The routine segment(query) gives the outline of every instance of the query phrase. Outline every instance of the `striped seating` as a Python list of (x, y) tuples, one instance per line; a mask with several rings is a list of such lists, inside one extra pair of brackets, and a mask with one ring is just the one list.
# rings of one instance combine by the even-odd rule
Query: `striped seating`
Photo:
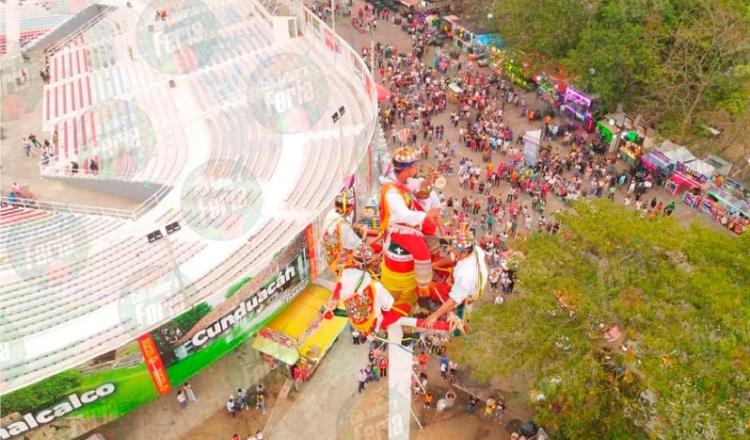
[[(42, 170), (43, 176), (110, 181), (122, 180), (154, 186), (158, 198), (147, 199), (128, 220), (92, 214), (13, 207), (0, 207), (0, 246), (6, 258), (0, 262), (0, 309), (9, 331), (0, 336), (0, 342), (27, 342), (43, 335), (68, 335), (65, 330), (85, 322), (98, 324), (83, 335), (60, 336), (50, 347), (8, 363), (1, 394), (84, 362), (132, 341), (139, 326), (125, 315), (110, 323), (111, 313), (123, 297), (129, 298), (132, 280), (170, 275), (176, 266), (191, 276), (166, 296), (170, 318), (235, 283), (240, 278), (259, 275), (272, 257), (320, 216), (357, 165), (369, 141), (376, 114), (375, 103), (365, 96), (360, 77), (353, 73), (349, 53), (335, 69), (324, 42), (313, 43), (307, 38), (276, 41), (269, 21), (257, 12), (254, 0), (220, 0), (204, 3), (216, 17), (218, 37), (213, 56), (194, 71), (173, 76), (154, 70), (137, 52), (134, 61), (127, 52), (139, 14), (140, 4), (110, 12), (103, 20), (50, 52), (51, 80), (44, 90), (42, 116), (45, 129), (58, 131), (59, 143), (54, 162)], [(247, 96), (255, 69), (277, 54), (304, 54), (317, 64), (330, 88), (330, 97), (322, 105), (320, 118), (300, 133), (277, 133), (256, 117)], [(191, 181), (197, 170), (218, 179), (255, 179), (237, 203), (259, 209), (255, 218), (229, 217), (212, 208), (234, 196)], [(51, 264), (24, 261), (24, 252), (43, 242), (54, 250)], [(179, 221), (181, 230), (149, 244), (145, 234)], [(122, 144), (127, 146), (131, 163), (107, 162)], [(335, 124), (329, 115), (344, 105), (346, 114)], [(64, 174), (67, 163), (78, 162), (78, 174)], [(239, 231), (238, 235), (212, 236), (215, 231)], [(93, 174), (87, 166), (92, 159), (100, 166)], [(174, 88), (166, 84), (170, 78), (177, 82)]]

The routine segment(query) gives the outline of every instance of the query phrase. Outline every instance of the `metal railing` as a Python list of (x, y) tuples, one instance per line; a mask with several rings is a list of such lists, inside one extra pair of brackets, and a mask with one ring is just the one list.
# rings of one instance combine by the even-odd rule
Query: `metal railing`
[[(63, 48), (82, 33), (92, 28), (112, 12), (118, 9), (116, 6), (101, 6), (99, 13), (72, 31), (70, 35), (49, 46), (45, 49), (45, 53), (50, 56)], [(64, 24), (70, 23), (75, 17), (63, 23)], [(58, 29), (62, 27), (61, 25)]]
[(18, 197), (13, 198), (6, 196), (0, 196), (0, 201), (3, 205), (7, 205), (16, 207), (47, 210), (54, 211), (78, 213), (104, 215), (125, 219), (134, 219), (134, 210), (101, 207), (86, 205), (55, 202), (26, 198)]

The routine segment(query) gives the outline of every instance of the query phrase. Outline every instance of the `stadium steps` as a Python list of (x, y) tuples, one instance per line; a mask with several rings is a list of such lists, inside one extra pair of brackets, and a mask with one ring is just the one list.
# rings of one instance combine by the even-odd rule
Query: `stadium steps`
[(125, 337), (130, 337), (137, 332), (138, 325), (131, 320), (126, 322), (114, 324), (102, 331), (83, 339), (76, 340), (44, 355), (24, 359), (4, 366), (6, 385), (13, 386), (13, 382), (17, 379), (27, 375), (35, 375), (46, 376), (60, 371), (60, 363), (65, 363), (72, 366), (78, 363), (77, 359), (84, 360), (92, 359), (113, 349), (117, 345), (117, 341)]
[[(76, 263), (88, 275), (83, 282), (78, 280), (69, 284), (49, 285), (43, 282), (36, 284), (30, 282), (13, 292), (9, 292), (4, 289), (0, 290), (0, 306), (5, 314), (5, 319), (9, 325), (20, 330), (12, 337), (19, 338), (55, 326), (79, 316), (93, 311), (110, 303), (116, 303), (123, 294), (128, 291), (130, 284), (144, 271), (148, 270), (153, 277), (163, 276), (171, 270), (170, 254), (165, 243), (148, 243), (144, 235), (142, 239), (128, 240), (129, 246), (120, 250), (122, 254), (115, 258), (87, 258)], [(185, 263), (206, 246), (200, 242), (189, 243), (182, 241), (172, 240), (172, 247), (178, 264)]]

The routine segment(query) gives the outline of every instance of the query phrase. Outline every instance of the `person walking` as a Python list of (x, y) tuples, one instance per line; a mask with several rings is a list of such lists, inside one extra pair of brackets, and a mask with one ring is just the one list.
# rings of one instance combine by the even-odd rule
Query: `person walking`
[(230, 395), (226, 403), (226, 408), (229, 413), (233, 418), (236, 417), (236, 412), (237, 408), (234, 397)]
[(388, 360), (386, 356), (382, 356), (380, 359), (379, 363), (380, 373), (381, 377), (387, 377)]
[(237, 393), (237, 405), (239, 410), (248, 410), (249, 408), (248, 402), (247, 399), (247, 390), (242, 388), (238, 388)]
[(26, 157), (30, 157), (31, 155), (31, 145), (27, 139), (23, 137), (22, 142), (23, 150), (25, 154)]
[(191, 402), (197, 402), (198, 400), (194, 392), (190, 383), (186, 382), (183, 388), (187, 397), (190, 403)]
[(358, 375), (358, 393), (361, 394), (361, 393), (365, 388), (367, 381), (368, 377), (364, 369), (360, 369)]
[(188, 403), (187, 399), (183, 390), (178, 390), (176, 398), (181, 408), (181, 409), (185, 409), (187, 407)]
[(266, 411), (265, 395), (261, 394), (257, 394), (256, 397), (256, 409), (260, 410), (261, 414), (265, 415)]

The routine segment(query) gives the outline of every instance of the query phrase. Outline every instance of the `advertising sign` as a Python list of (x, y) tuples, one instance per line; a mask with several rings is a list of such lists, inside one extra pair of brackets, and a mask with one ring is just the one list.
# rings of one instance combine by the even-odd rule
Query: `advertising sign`
[(22, 439), (33, 431), (34, 436), (59, 440), (73, 439), (116, 419), (184, 384), (186, 380), (245, 342), (286, 307), (284, 306), (309, 284), (310, 276), (305, 237), (303, 232), (287, 247), (276, 254), (271, 263), (253, 277), (248, 274), (229, 287), (219, 291), (172, 320), (126, 345), (112, 350), (79, 366), (3, 396), (1, 408), (0, 440)]

